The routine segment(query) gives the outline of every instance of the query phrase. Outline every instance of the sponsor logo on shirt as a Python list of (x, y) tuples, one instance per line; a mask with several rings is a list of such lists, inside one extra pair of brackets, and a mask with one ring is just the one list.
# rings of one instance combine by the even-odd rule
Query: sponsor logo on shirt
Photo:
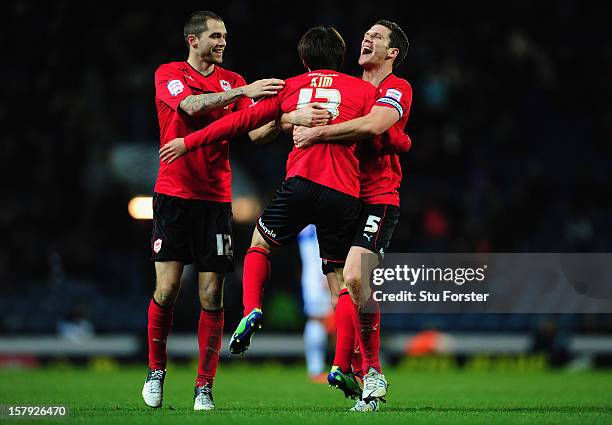
[(158, 239), (154, 241), (153, 249), (155, 253), (159, 253), (161, 249), (162, 245), (162, 239)]
[(184, 91), (184, 86), (180, 80), (170, 80), (167, 85), (169, 92), (172, 96), (176, 96), (179, 94)]
[(274, 231), (267, 228), (260, 217), (258, 221), (259, 225), (266, 235), (273, 237), (271, 238), (276, 238), (276, 234)]
[(388, 89), (386, 92), (385, 97), (388, 97), (394, 99), (399, 102), (402, 96), (402, 94), (399, 90), (393, 89)]
[(231, 86), (229, 82), (225, 80), (220, 80), (220, 83), (221, 87), (224, 91), (228, 91), (231, 90)]

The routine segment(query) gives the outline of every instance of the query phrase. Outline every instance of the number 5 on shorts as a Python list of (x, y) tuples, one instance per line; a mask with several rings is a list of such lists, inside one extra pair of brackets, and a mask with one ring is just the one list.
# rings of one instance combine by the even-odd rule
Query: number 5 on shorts
[(364, 230), (364, 232), (375, 233), (377, 232), (379, 227), (379, 223), (381, 219), (382, 218), (374, 215), (369, 215)]

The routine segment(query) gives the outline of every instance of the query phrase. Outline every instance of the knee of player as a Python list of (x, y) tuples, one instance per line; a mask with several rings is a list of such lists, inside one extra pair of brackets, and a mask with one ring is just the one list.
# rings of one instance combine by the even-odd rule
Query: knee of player
[(222, 297), (222, 285), (210, 284), (212, 285), (201, 286), (199, 292), (200, 300), (204, 308), (209, 308), (203, 305), (206, 304), (214, 304), (216, 305), (221, 303)]
[(345, 285), (349, 288), (359, 288), (361, 284), (361, 275), (360, 270), (349, 269), (345, 268), (343, 272), (343, 277)]
[(178, 295), (179, 288), (179, 284), (160, 284), (158, 283), (154, 294), (154, 298), (160, 305), (165, 306), (173, 305)]

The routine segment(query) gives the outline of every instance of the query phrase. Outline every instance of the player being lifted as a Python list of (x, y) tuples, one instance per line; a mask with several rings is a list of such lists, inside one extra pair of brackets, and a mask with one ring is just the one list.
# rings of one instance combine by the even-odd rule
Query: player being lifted
[[(344, 270), (344, 287), (340, 292), (335, 314), (337, 333), (336, 351), (333, 366), (328, 378), (329, 384), (343, 390), (346, 396), (361, 397), (353, 409), (361, 411), (378, 410), (378, 400), (386, 395), (387, 383), (381, 369), (379, 358), (380, 342), (380, 315), (378, 303), (372, 299), (369, 286), (363, 284), (361, 277), (362, 254), (373, 253), (383, 255), (388, 246), (399, 217), (399, 187), (402, 175), (398, 154), (411, 148), (409, 138), (397, 137), (402, 132), (408, 119), (412, 96), (412, 89), (408, 82), (394, 75), (393, 68), (399, 65), (405, 58), (409, 42), (405, 34), (397, 24), (386, 20), (379, 20), (366, 32), (362, 41), (359, 62), (363, 69), (362, 79), (376, 85), (378, 98), (368, 115), (345, 123), (310, 128), (298, 127), (294, 130), (294, 141), (297, 147), (305, 148), (319, 142), (352, 143), (356, 140), (375, 136), (374, 143), (359, 144), (361, 197), (364, 206), (360, 215), (359, 224), (347, 258)], [(365, 373), (362, 392), (351, 368), (351, 359), (355, 351), (363, 357), (361, 364), (353, 362), (355, 371)], [(324, 268), (331, 286), (337, 285), (335, 272)]]
[[(222, 142), (205, 148), (171, 165), (160, 163), (153, 204), (154, 214), (151, 247), (156, 273), (156, 286), (148, 311), (149, 372), (142, 391), (144, 402), (151, 407), (161, 407), (166, 364), (166, 341), (172, 324), (173, 306), (178, 295), (184, 265), (194, 263), (198, 273), (199, 296), (201, 307), (198, 329), (198, 341), (200, 353), (195, 388), (194, 410), (208, 410), (213, 408), (212, 387), (217, 367), (224, 317), (222, 298), (224, 274), (234, 269), (231, 241), (231, 173), (228, 156), (228, 142)], [(240, 75), (220, 67), (226, 45), (226, 29), (222, 18), (209, 11), (198, 11), (189, 16), (184, 25), (184, 35), (188, 50), (188, 60), (160, 65), (155, 74), (156, 100), (160, 129), (161, 145), (177, 137), (183, 137), (236, 110), (247, 108), (253, 103), (251, 99), (274, 94), (283, 87), (283, 81), (275, 79), (259, 80), (247, 86)], [(273, 126), (268, 126), (250, 133), (252, 138), (261, 139), (273, 134)]]

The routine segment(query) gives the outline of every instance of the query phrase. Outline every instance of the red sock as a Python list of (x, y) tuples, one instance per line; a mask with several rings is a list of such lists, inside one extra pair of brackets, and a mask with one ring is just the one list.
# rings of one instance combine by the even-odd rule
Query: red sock
[(333, 365), (339, 367), (345, 373), (350, 372), (351, 360), (354, 351), (355, 339), (355, 328), (353, 322), (352, 314), (353, 304), (347, 289), (344, 289), (340, 291), (335, 311), (336, 339), (335, 355)]
[(172, 325), (173, 313), (173, 306), (164, 307), (157, 304), (152, 297), (149, 305), (148, 314), (148, 336), (149, 358), (149, 369), (166, 369), (166, 341)]
[(247, 252), (244, 262), (243, 279), (243, 294), (244, 316), (248, 315), (254, 308), (262, 309), (262, 302), (264, 287), (269, 277), (270, 273), (269, 252), (263, 248), (255, 247), (251, 247)]
[(209, 382), (212, 387), (218, 363), (221, 345), (224, 321), (224, 310), (222, 309), (215, 311), (201, 309), (198, 330), (198, 342), (200, 355), (198, 365), (198, 373), (195, 386), (202, 386)]
[(380, 346), (380, 312), (378, 303), (371, 296), (359, 312), (356, 305), (352, 310), (357, 329), (359, 330), (360, 351), (363, 358), (363, 365), (362, 372), (367, 373), (371, 367), (381, 372), (379, 356)]
[[(362, 370), (363, 364), (363, 360), (360, 349), (359, 344), (358, 326), (355, 326), (355, 338), (354, 351), (351, 358), (351, 364), (354, 374), (359, 377), (362, 378), (364, 374)], [(351, 313), (351, 320), (353, 320), (353, 316)]]

